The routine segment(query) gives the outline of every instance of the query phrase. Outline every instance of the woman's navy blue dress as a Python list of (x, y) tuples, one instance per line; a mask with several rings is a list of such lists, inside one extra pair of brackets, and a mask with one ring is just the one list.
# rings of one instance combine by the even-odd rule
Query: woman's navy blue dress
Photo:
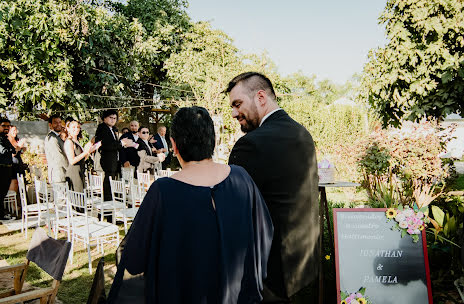
[[(272, 239), (273, 228), (270, 216), (264, 201), (257, 187), (246, 171), (241, 167), (232, 165), (230, 174), (225, 180), (213, 187), (194, 186), (171, 178), (162, 178), (155, 181), (150, 188), (140, 208), (127, 236), (118, 270), (109, 295), (109, 302), (116, 303), (125, 302), (119, 300), (125, 288), (130, 288), (123, 276), (125, 269), (132, 275), (143, 273), (145, 283), (144, 298), (146, 303), (257, 303), (261, 301), (260, 291), (263, 287), (263, 281), (266, 276), (266, 267)], [(214, 199), (215, 210), (212, 203)]]

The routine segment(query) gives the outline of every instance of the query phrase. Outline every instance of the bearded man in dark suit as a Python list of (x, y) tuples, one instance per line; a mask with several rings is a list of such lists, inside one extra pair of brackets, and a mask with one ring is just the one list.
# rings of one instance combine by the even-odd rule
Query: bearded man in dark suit
[(267, 278), (264, 283), (263, 303), (291, 303), (296, 302), (317, 303), (317, 278), (320, 261), (318, 239), (320, 234), (317, 165), (315, 147), (312, 137), (304, 127), (292, 119), (283, 109), (279, 108), (271, 81), (262, 74), (251, 72), (238, 75), (230, 82), (227, 90), (229, 94), (233, 117), (237, 119), (245, 135), (236, 142), (229, 159), (229, 163), (244, 167), (251, 176), (263, 195), (271, 215), (275, 230), (267, 270)]
[[(140, 158), (137, 153), (138, 146), (133, 147), (126, 147), (120, 151), (120, 161), (123, 167), (127, 167), (131, 166), (135, 167), (135, 172), (140, 162)], [(122, 135), (120, 139), (126, 138), (131, 139), (136, 144), (139, 139), (138, 133), (139, 127), (139, 123), (136, 121), (130, 121), (130, 131)]]

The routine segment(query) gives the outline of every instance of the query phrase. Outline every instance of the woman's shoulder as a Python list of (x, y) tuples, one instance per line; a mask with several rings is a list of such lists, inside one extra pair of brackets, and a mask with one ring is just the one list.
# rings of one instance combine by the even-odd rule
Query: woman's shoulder
[(231, 169), (230, 173), (229, 178), (232, 182), (237, 182), (235, 181), (239, 180), (246, 182), (249, 182), (253, 180), (246, 170), (242, 167), (237, 165), (231, 165), (233, 164), (229, 165)]

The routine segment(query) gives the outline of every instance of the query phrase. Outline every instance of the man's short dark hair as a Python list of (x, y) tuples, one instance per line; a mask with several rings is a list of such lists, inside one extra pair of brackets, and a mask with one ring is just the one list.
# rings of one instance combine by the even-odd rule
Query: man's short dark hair
[(171, 127), (171, 136), (175, 141), (180, 154), (183, 160), (187, 162), (192, 161), (199, 161), (211, 158), (213, 154), (215, 145), (215, 135), (213, 122), (207, 110), (202, 107), (193, 106), (179, 109), (173, 119)]
[(54, 119), (61, 119), (61, 116), (57, 114), (53, 114), (53, 115), (49, 117), (48, 122), (48, 123), (52, 124)]
[(145, 126), (140, 126), (138, 130), (139, 133), (142, 129), (144, 129), (145, 128), (149, 130), (149, 128)]
[(103, 120), (107, 117), (112, 115), (116, 115), (117, 119), (118, 117), (118, 112), (114, 109), (108, 109), (110, 110), (106, 110), (102, 113), (101, 118)]
[(226, 90), (226, 93), (230, 93), (231, 91), (238, 83), (243, 82), (252, 94), (254, 94), (260, 90), (265, 90), (275, 101), (276, 95), (273, 86), (270, 80), (264, 75), (257, 72), (245, 72), (235, 77), (230, 81)]
[(11, 124), (10, 120), (9, 119), (5, 117), (1, 117), (0, 120), (0, 124), (6, 122), (10, 123)]

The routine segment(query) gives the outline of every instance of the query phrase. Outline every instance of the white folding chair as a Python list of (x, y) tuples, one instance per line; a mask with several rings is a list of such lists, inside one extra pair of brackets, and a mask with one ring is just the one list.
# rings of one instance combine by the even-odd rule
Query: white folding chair
[(19, 214), (19, 210), (17, 204), (17, 194), (15, 191), (9, 190), (8, 190), (7, 194), (4, 199), (4, 207), (5, 209), (8, 208), (8, 211), (11, 212), (15, 212), (17, 217)]
[(55, 214), (54, 230), (55, 234), (55, 239), (57, 239), (59, 230), (66, 232), (68, 241), (71, 241), (71, 223), (70, 219), (69, 206), (67, 202), (67, 184), (59, 183), (53, 183), (52, 186), (54, 200)]
[(51, 236), (51, 229), (52, 223), (55, 219), (55, 210), (53, 204), (49, 200), (50, 196), (48, 190), (48, 185), (46, 181), (35, 178), (34, 183), (35, 184), (36, 200), (38, 205), (41, 206), (38, 210), (38, 224), (40, 227), (41, 220), (44, 219), (46, 224), (48, 227)]
[(125, 207), (116, 211), (115, 216), (117, 220), (123, 220), (124, 224), (125, 233), (127, 234), (127, 221), (131, 221), (135, 218), (138, 208), (135, 207), (135, 204), (132, 204), (132, 207), (128, 208), (126, 205), (126, 186), (124, 180), (113, 180), (110, 176), (110, 181), (112, 196), (114, 201), (119, 203)]
[(113, 200), (109, 201), (104, 201), (103, 188), (103, 175), (102, 174), (98, 175), (89, 175), (89, 187), (88, 191), (90, 194), (90, 201), (94, 209), (97, 213), (97, 217), (99, 214), (101, 215), (100, 220), (103, 221), (105, 215), (112, 215), (113, 220), (113, 224), (115, 224), (115, 215), (114, 217), (115, 212), (124, 208), (126, 205)]
[(138, 171), (137, 172), (137, 183), (142, 191), (147, 192), (152, 182), (150, 177), (150, 173), (149, 172), (145, 173)]
[(156, 174), (157, 174), (158, 178), (163, 177), (169, 177), (173, 175), (173, 174), (177, 172), (178, 171), (164, 170), (158, 170)]
[(142, 191), (139, 185), (137, 184), (131, 184), (130, 194), (129, 192), (129, 194), (131, 198), (130, 200), (130, 204), (137, 208), (140, 207), (141, 204), (145, 196), (146, 192)]
[(99, 247), (103, 255), (103, 244), (115, 242), (116, 247), (119, 243), (119, 230), (117, 226), (108, 222), (96, 221), (89, 215), (89, 211), (88, 202), (86, 194), (69, 190), (68, 189), (67, 196), (71, 218), (72, 232), (72, 251), (71, 255), (72, 255), (75, 242), (80, 240), (87, 247), (88, 255), (89, 274), (92, 272), (92, 263), (90, 246), (92, 242), (97, 242), (97, 251)]
[(126, 181), (126, 183), (130, 184), (133, 183), (134, 177), (134, 175), (135, 167), (131, 166), (127, 167), (121, 167), (121, 173), (122, 179)]
[[(25, 229), (25, 238), (27, 238), (29, 217), (33, 216), (39, 218), (39, 211), (46, 211), (46, 206), (41, 205), (37, 204), (33, 204), (27, 205), (27, 198), (25, 184), (23, 175), (17, 174), (18, 183), (20, 196), (21, 208), (22, 209), (21, 213), (21, 232), (23, 233)], [(36, 225), (39, 226), (39, 221)]]

